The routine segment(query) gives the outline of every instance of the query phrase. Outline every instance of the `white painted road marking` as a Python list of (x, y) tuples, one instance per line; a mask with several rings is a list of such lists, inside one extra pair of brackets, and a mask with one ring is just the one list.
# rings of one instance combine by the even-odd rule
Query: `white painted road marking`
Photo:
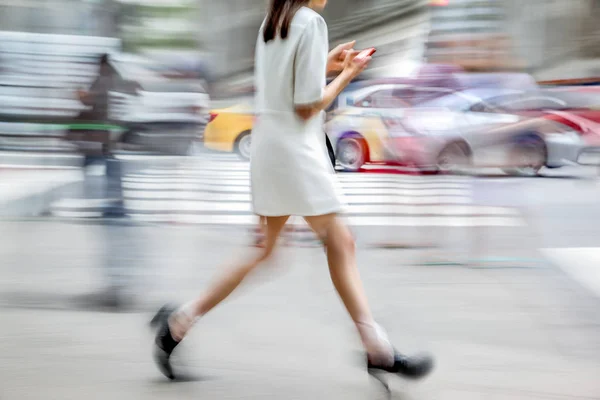
[(562, 248), (542, 249), (542, 253), (580, 284), (593, 292), (596, 296), (600, 296), (600, 247), (585, 247), (583, 248)]
[[(520, 226), (524, 223), (516, 209), (506, 207), (484, 206), (473, 204), (472, 178), (456, 176), (417, 176), (377, 173), (350, 173), (337, 175), (338, 184), (346, 203), (344, 218), (349, 224), (356, 226), (433, 226), (463, 227), (484, 226)], [(228, 163), (223, 156), (210, 160), (211, 155), (205, 155), (202, 161), (194, 162), (184, 161), (180, 164), (150, 168), (125, 176), (122, 180), (126, 211), (129, 216), (140, 221), (169, 222), (200, 224), (255, 225), (258, 218), (252, 213), (249, 163), (237, 161), (235, 154)], [(96, 204), (64, 203), (56, 211), (64, 215), (76, 216), (78, 210), (83, 218), (94, 214)]]

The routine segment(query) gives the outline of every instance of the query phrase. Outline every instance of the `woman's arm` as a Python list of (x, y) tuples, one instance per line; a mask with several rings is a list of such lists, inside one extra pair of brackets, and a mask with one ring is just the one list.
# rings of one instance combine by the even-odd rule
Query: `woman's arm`
[[(308, 120), (323, 110), (327, 109), (348, 84), (369, 65), (370, 57), (356, 58), (358, 51), (350, 50), (345, 51), (345, 57), (340, 67), (341, 73), (330, 83), (324, 87), (328, 63), (328, 40), (327, 25), (321, 16), (312, 19), (305, 27), (296, 50), (294, 65), (294, 93), (293, 97), (295, 112), (302, 120)], [(345, 49), (340, 46), (340, 54)]]
[(295, 107), (295, 111), (298, 116), (305, 121), (310, 119), (323, 110), (327, 109), (349, 83), (365, 69), (370, 61), (371, 57), (356, 59), (357, 51), (347, 53), (344, 70), (331, 82), (326, 86), (321, 101), (307, 105), (298, 105)]
[(295, 107), (296, 114), (303, 120), (308, 120), (310, 119), (321, 111), (327, 109), (335, 99), (354, 78), (346, 71), (342, 71), (337, 77), (326, 86), (324, 92), (322, 100), (320, 102), (308, 105), (300, 105)]

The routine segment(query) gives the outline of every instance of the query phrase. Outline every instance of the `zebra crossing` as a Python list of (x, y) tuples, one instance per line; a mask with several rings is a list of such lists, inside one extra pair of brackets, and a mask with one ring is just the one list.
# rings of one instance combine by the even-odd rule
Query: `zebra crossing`
[[(122, 185), (126, 211), (129, 217), (136, 220), (150, 222), (168, 222), (198, 224), (255, 225), (258, 219), (252, 212), (249, 178), (249, 164), (238, 160), (235, 155), (223, 154), (205, 154), (200, 157), (192, 157), (174, 165), (151, 168), (125, 175), (122, 180)], [(450, 226), (459, 227), (484, 226), (518, 226), (523, 224), (516, 209), (508, 207), (499, 207), (474, 204), (471, 178), (456, 176), (414, 176), (379, 173), (339, 173), (338, 178), (346, 205), (344, 216), (349, 224), (355, 226)]]

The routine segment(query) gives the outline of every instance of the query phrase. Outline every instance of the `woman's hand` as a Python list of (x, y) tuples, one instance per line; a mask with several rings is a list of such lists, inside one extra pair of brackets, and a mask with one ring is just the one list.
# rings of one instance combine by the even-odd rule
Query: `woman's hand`
[(343, 65), (343, 73), (348, 75), (350, 79), (353, 79), (362, 73), (366, 69), (372, 58), (371, 56), (363, 57), (356, 57), (361, 52), (352, 50), (347, 52)]
[(344, 68), (344, 63), (348, 52), (351, 51), (356, 42), (355, 40), (350, 42), (344, 43), (337, 46), (329, 52), (327, 62), (327, 75), (341, 72)]
[(361, 52), (351, 49), (341, 51), (345, 54), (341, 74), (326, 86), (322, 100), (315, 104), (296, 106), (295, 109), (296, 115), (301, 119), (305, 121), (309, 120), (323, 110), (327, 109), (335, 99), (353, 79), (361, 73), (368, 65), (372, 57), (356, 57)]

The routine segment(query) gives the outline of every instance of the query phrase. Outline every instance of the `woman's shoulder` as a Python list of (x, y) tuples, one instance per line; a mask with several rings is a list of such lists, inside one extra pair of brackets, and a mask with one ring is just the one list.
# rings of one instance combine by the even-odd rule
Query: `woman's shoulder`
[(306, 27), (310, 24), (321, 25), (327, 26), (326, 25), (325, 21), (321, 15), (315, 11), (307, 7), (301, 7), (296, 13), (292, 21), (292, 24), (304, 27)]

